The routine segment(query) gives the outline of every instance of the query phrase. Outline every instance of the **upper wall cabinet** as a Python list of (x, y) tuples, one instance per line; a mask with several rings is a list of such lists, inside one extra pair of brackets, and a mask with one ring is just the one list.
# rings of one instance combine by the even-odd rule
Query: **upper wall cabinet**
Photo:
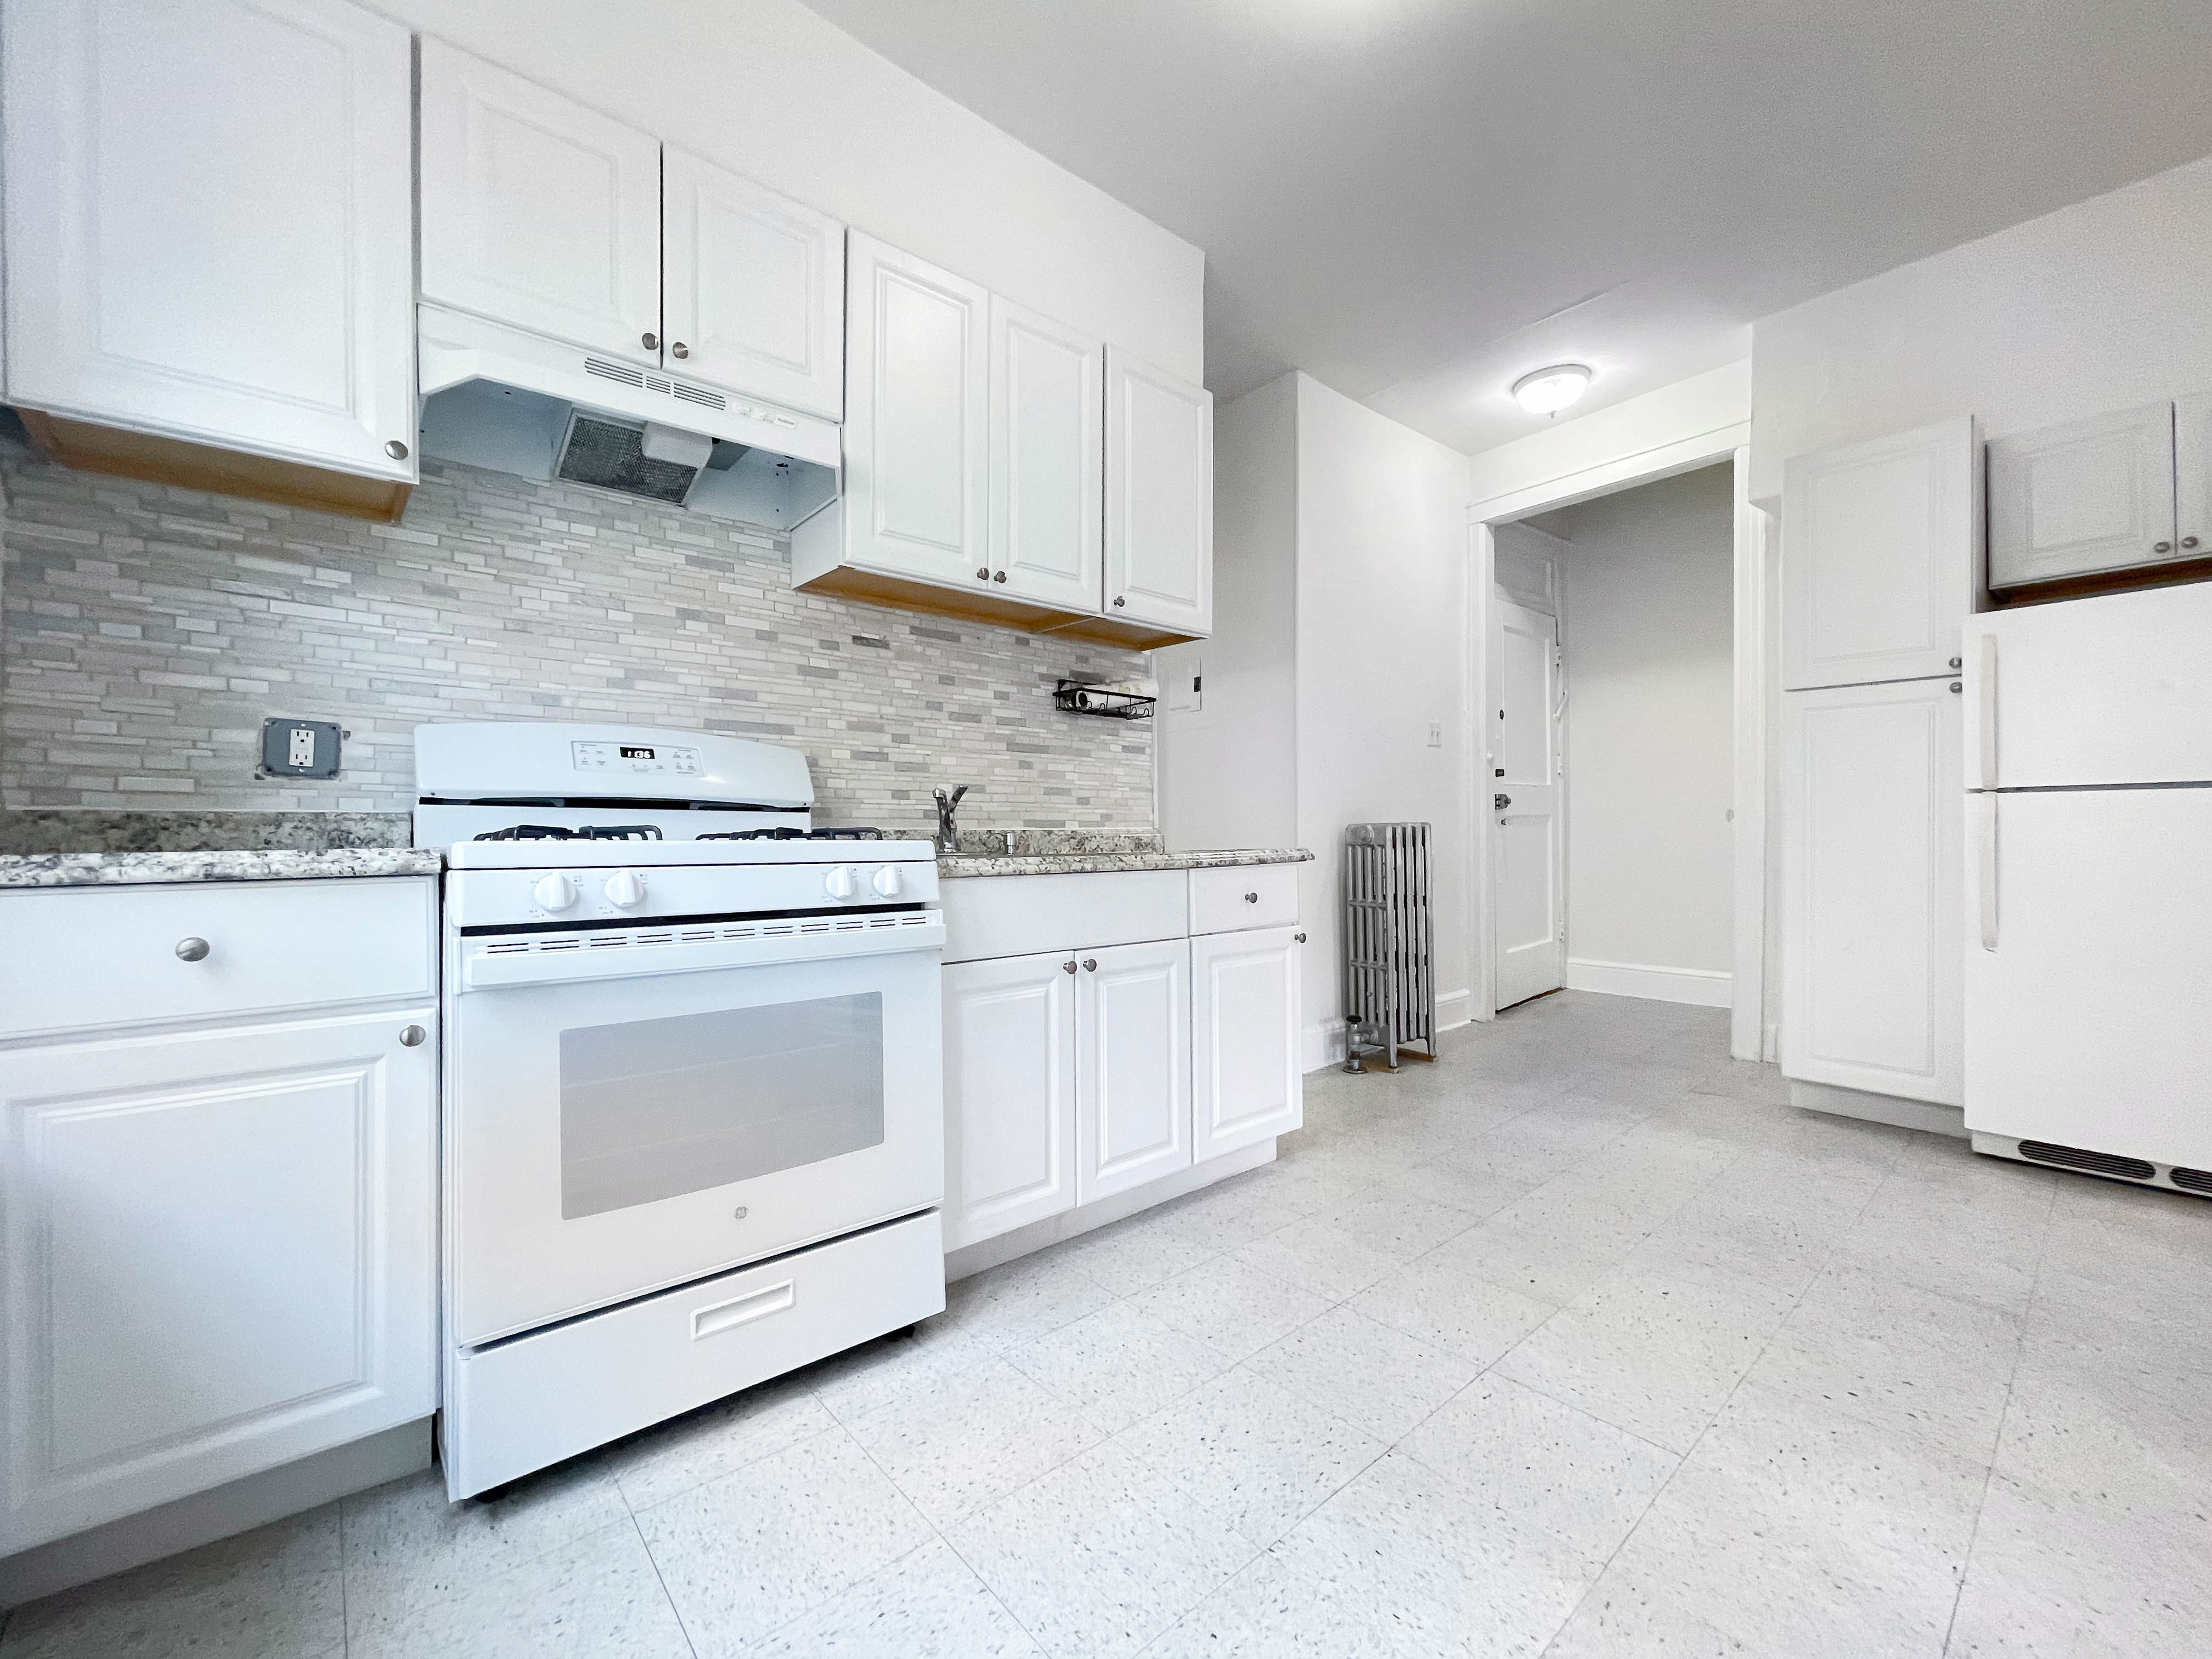
[(843, 227), (836, 221), (585, 106), (439, 42), (425, 40), (422, 57), (422, 298), (629, 362), (666, 368), (747, 395), (835, 420), (842, 415)]
[(657, 139), (436, 40), (425, 39), (421, 56), (422, 297), (633, 361), (659, 365), (661, 313), (660, 148)]
[(1103, 504), (1103, 345), (995, 295), (990, 301), (989, 564), (993, 580), (1012, 595), (1079, 612), (1097, 610), (1101, 589)]
[(1203, 635), (1210, 631), (1212, 537), (1212, 398), (1210, 392), (1117, 350), (1109, 350), (1107, 366), (1105, 578), (1108, 615), (1120, 622), (1151, 625), (1164, 636), (1152, 644)]
[(1963, 416), (1869, 442), (1791, 459), (1785, 467), (1783, 513), (1782, 605), (1784, 689), (1791, 690), (1932, 677), (1952, 672), (1962, 623), (1972, 608), (1974, 569), (1981, 539), (1981, 453), (1972, 417)]
[(5, 0), (6, 401), (33, 412), (26, 424), (60, 459), (116, 471), (382, 517), (395, 516), (416, 474), (410, 37), (404, 28), (340, 0), (199, 0), (191, 6), (130, 0)]
[[(2203, 557), (2209, 545), (2204, 501), (2212, 466), (2206, 422), (2207, 398), (2150, 405), (1990, 441), (1988, 447), (1990, 507), (1989, 585), (1994, 590), (2009, 590)], [(2190, 523), (2179, 526), (2177, 508), (2185, 499)]]
[(842, 418), (843, 402), (843, 225), (738, 175), (672, 147), (662, 155), (663, 308), (666, 353), (692, 374), (833, 420)]

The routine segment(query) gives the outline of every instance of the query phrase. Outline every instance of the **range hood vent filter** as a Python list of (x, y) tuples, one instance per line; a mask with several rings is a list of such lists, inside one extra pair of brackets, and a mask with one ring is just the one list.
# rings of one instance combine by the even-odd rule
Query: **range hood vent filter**
[(558, 477), (672, 505), (683, 505), (700, 470), (697, 465), (685, 465), (654, 459), (643, 453), (644, 428), (576, 411), (572, 414), (556, 469)]

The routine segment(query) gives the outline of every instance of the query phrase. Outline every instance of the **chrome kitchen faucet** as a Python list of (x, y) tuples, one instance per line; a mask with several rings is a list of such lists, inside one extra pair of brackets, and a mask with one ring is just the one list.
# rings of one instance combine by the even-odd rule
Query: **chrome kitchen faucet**
[(948, 795), (944, 789), (934, 790), (933, 793), (938, 813), (939, 825), (937, 841), (941, 850), (949, 854), (957, 853), (957, 833), (956, 823), (956, 811), (961, 800), (968, 792), (969, 785), (960, 785)]

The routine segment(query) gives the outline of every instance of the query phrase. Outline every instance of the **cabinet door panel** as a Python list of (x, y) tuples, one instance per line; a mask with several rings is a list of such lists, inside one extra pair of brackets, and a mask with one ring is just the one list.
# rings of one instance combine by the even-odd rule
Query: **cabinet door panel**
[(1156, 624), (1198, 636), (1210, 632), (1212, 538), (1212, 394), (1110, 348), (1107, 354), (1107, 409), (1104, 614), (1114, 618)]
[(1961, 1102), (1960, 921), (1963, 799), (1960, 779), (1960, 698), (1948, 679), (1795, 692), (1784, 696), (1784, 993), (1782, 1068), (1789, 1077), (1954, 1105)]
[(663, 155), (664, 308), (669, 356), (687, 373), (732, 390), (837, 420), (843, 413), (844, 227), (837, 221), (672, 147)]
[(1971, 610), (1974, 568), (1980, 544), (1981, 462), (1972, 419), (1962, 417), (1868, 443), (1793, 459), (1785, 466), (1782, 559), (1784, 686), (1788, 690), (1928, 677), (1948, 672), (1961, 623)]
[(402, 1044), (404, 1026), (436, 1024), (428, 1007), (412, 1012), (19, 1051), (9, 1058), (0, 1103), (0, 1195), (4, 1195), (5, 1465), (0, 1477), (0, 1550), (21, 1549), (426, 1415), (434, 1407), (435, 1043)]
[(2187, 559), (2212, 558), (2212, 392), (2178, 399), (2173, 408), (2176, 476), (2176, 556)]
[(1069, 610), (1095, 613), (1100, 607), (1103, 515), (1103, 348), (1099, 343), (995, 296), (991, 300), (991, 567), (1007, 593)]
[(1286, 927), (1197, 937), (1191, 940), (1194, 1156), (1200, 1162), (1298, 1129), (1303, 1121), (1302, 1077), (1298, 1069), (1300, 959), (1296, 932)]
[(136, 4), (131, 0), (10, 0), (4, 9), (8, 273), (8, 401), (29, 407), (315, 465), (412, 481), (415, 437), (410, 40), (404, 28), (337, 0), (207, 0), (195, 6)]
[(1076, 993), (1067, 955), (1054, 953), (955, 964), (944, 969), (946, 1139), (946, 1246), (956, 1249), (1066, 1210), (1076, 1202)]
[(635, 362), (660, 364), (660, 149), (657, 139), (442, 43), (425, 39), (421, 53), (421, 282), (423, 298)]
[(850, 237), (846, 501), (848, 560), (864, 567), (950, 585), (974, 586), (988, 561), (988, 318), (986, 290), (856, 233)]
[(1990, 526), (1989, 584), (2002, 588), (2068, 576), (2152, 563), (2175, 556), (2173, 405), (2161, 403), (2024, 434), (1993, 440), (1988, 445)]
[(1087, 1203), (1187, 1168), (1192, 1162), (1188, 976), (1191, 953), (1187, 939), (1085, 951), (1078, 980), (1079, 1081), (1078, 1202)]

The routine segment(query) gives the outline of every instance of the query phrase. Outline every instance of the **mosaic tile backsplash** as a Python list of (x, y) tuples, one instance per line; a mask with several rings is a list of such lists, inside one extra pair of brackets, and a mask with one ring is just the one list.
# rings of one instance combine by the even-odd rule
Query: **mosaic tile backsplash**
[[(0, 699), (0, 803), (10, 808), (400, 811), (413, 805), (411, 728), (423, 720), (489, 718), (600, 720), (727, 732), (794, 746), (810, 757), (819, 822), (933, 829), (933, 787), (969, 782), (968, 823), (1143, 830), (1153, 823), (1152, 729), (1055, 711), (1049, 694), (1057, 678), (1122, 680), (1146, 672), (1143, 655), (891, 611), (792, 591), (785, 544), (765, 532), (592, 491), (429, 460), (401, 526), (386, 526), (63, 470), (0, 437), (0, 481), (6, 484), (4, 697)], [(259, 726), (267, 714), (335, 720), (349, 731), (342, 777), (326, 783), (254, 780)]]

